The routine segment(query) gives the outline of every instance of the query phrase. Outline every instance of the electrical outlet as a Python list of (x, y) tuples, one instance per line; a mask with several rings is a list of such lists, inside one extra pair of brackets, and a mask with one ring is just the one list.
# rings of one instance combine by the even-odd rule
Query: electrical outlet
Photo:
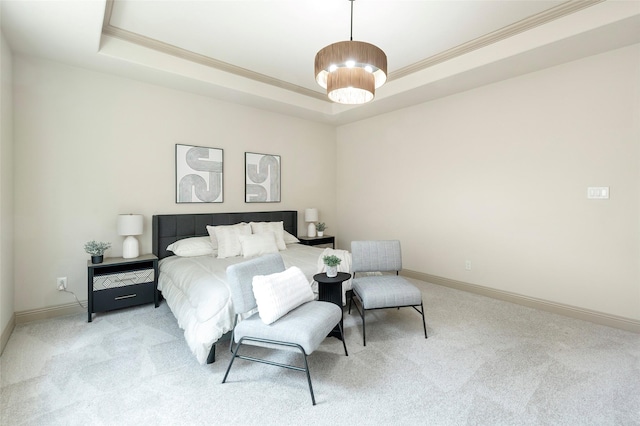
[(470, 260), (466, 260), (465, 263), (465, 270), (471, 271), (470, 270), (472, 269), (472, 265)]
[(58, 277), (57, 280), (57, 289), (60, 291), (66, 290), (67, 286), (67, 277)]

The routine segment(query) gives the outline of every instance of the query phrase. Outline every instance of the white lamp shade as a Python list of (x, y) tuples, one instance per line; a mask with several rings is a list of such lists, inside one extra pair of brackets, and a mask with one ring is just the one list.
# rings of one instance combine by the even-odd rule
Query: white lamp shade
[(315, 208), (308, 208), (306, 209), (305, 210), (305, 222), (314, 222), (318, 221), (318, 210)]
[(117, 222), (117, 231), (119, 235), (124, 236), (141, 235), (143, 232), (143, 215), (131, 214), (124, 215), (119, 215)]

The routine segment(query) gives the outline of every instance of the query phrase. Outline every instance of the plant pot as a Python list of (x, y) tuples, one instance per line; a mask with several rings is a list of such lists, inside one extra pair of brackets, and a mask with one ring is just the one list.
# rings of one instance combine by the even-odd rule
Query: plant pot
[(91, 256), (91, 260), (92, 264), (98, 264), (103, 262), (104, 255), (100, 255), (98, 256)]
[(337, 275), (337, 266), (331, 266), (325, 265), (326, 267), (326, 273), (327, 277), (331, 277), (330, 278), (338, 276)]
[(324, 233), (324, 231), (317, 231), (317, 236), (319, 237), (323, 237)]

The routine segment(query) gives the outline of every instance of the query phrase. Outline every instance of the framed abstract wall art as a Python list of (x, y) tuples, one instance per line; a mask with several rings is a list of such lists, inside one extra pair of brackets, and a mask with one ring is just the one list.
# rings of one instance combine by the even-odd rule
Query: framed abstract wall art
[(245, 202), (250, 203), (264, 202), (265, 203), (281, 201), (281, 159), (279, 155), (264, 154), (245, 152)]
[(176, 203), (219, 203), (223, 202), (223, 149), (176, 144), (175, 152), (176, 166)]

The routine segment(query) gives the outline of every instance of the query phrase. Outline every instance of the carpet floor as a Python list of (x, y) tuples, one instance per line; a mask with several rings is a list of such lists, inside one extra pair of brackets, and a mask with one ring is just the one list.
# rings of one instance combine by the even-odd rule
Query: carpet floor
[[(226, 344), (220, 346), (215, 364), (199, 365), (185, 343), (182, 331), (164, 301), (157, 309), (149, 305), (96, 315), (91, 324), (83, 314), (17, 325), (0, 360), (0, 425), (78, 425), (339, 424), (515, 425), (640, 425), (640, 335), (411, 279), (423, 292), (429, 338), (425, 340), (419, 314), (409, 308), (367, 312), (367, 347), (362, 346), (361, 323), (356, 310), (345, 314), (345, 331), (349, 356), (345, 357), (341, 341), (330, 337), (308, 358), (317, 405), (312, 406), (304, 373), (237, 360), (225, 384), (220, 384), (231, 355)], [(279, 352), (272, 355), (275, 360), (295, 362), (300, 355)], [(271, 354), (265, 349), (255, 348), (257, 355)]]

